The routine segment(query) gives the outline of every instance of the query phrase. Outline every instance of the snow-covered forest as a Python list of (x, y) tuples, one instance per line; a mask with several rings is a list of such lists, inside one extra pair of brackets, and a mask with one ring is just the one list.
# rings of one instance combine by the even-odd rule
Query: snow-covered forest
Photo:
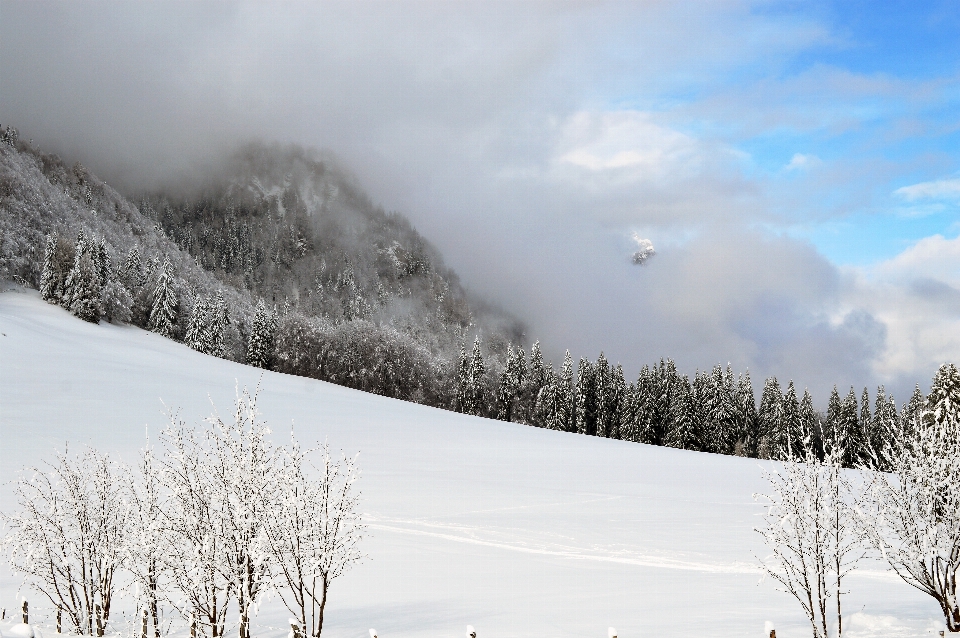
[(823, 457), (826, 441), (842, 440), (846, 467), (882, 458), (897, 432), (909, 424), (924, 401), (919, 388), (899, 406), (881, 385), (875, 391), (833, 388), (825, 414), (816, 411), (814, 398), (798, 384), (768, 378), (756, 389), (747, 370), (737, 373), (728, 365), (683, 375), (669, 358), (642, 368), (635, 379), (600, 354), (596, 359), (565, 357), (558, 367), (544, 360), (538, 341), (525, 349), (523, 324), (470, 300), (453, 272), (443, 266), (442, 258), (402, 215), (380, 211), (334, 160), (297, 148), (250, 144), (234, 155), (220, 174), (181, 192), (143, 193), (136, 206), (77, 164), (70, 167), (20, 141), (15, 130), (5, 127), (2, 142), (0, 274), (40, 290), (44, 298), (89, 321), (128, 322), (181, 342), (203, 353), (285, 373), (321, 379), (365, 391), (475, 415), (563, 431), (685, 449), (760, 458), (799, 458), (806, 438)]

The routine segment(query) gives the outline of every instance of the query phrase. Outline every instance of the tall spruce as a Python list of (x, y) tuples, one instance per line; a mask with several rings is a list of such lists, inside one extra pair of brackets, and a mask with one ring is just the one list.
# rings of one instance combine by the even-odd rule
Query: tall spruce
[(167, 338), (172, 338), (177, 316), (178, 301), (173, 279), (173, 269), (169, 259), (165, 259), (161, 267), (159, 276), (154, 290), (152, 307), (149, 320), (150, 329), (155, 332)]
[(765, 379), (758, 416), (758, 426), (755, 431), (753, 444), (756, 445), (758, 458), (773, 458), (775, 454), (775, 446), (773, 439), (781, 419), (782, 405), (782, 395), (779, 383), (775, 376)]
[(469, 414), (478, 415), (484, 415), (486, 411), (486, 389), (485, 366), (481, 350), (481, 343), (479, 335), (475, 338), (470, 365), (469, 399)]
[(266, 308), (265, 302), (261, 298), (257, 305), (248, 341), (246, 353), (246, 362), (250, 365), (265, 369), (270, 369), (273, 363), (277, 323), (275, 314)]

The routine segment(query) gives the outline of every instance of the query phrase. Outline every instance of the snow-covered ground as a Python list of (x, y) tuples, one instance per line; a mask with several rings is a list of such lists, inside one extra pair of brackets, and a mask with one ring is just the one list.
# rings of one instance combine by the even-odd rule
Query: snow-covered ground
[[(766, 553), (755, 528), (761, 509), (751, 496), (766, 489), (759, 462), (560, 433), (457, 414), (375, 396), (317, 381), (261, 371), (199, 354), (183, 346), (137, 328), (87, 324), (40, 300), (34, 292), (0, 292), (0, 509), (15, 509), (10, 482), (21, 468), (51, 458), (55, 449), (89, 444), (132, 461), (148, 429), (155, 433), (165, 425), (164, 404), (195, 423), (211, 413), (211, 399), (222, 412), (231, 412), (236, 384), (261, 387), (259, 405), (278, 441), (286, 441), (291, 424), (302, 443), (328, 440), (333, 448), (361, 455), (363, 503), (370, 534), (363, 547), (370, 558), (333, 584), (324, 635), (360, 638), (373, 626), (381, 637), (463, 636), (467, 623), (475, 626), (479, 638), (538, 636), (602, 637), (611, 625), (621, 637), (763, 636), (765, 622), (772, 622), (780, 638), (810, 635), (797, 603), (761, 580), (754, 556)], [(844, 637), (934, 636), (944, 626), (935, 602), (873, 565), (849, 579)], [(280, 637), (288, 614), (276, 598), (263, 604), (254, 636)], [(0, 605), (19, 620), (18, 581), (4, 564), (0, 578)], [(38, 622), (46, 622), (38, 595), (26, 592)]]

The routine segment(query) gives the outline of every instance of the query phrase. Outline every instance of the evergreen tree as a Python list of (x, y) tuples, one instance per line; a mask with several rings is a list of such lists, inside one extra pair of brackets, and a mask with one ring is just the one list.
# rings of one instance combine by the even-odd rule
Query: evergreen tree
[(824, 443), (825, 449), (833, 450), (835, 447), (846, 445), (843, 439), (842, 424), (842, 403), (836, 385), (832, 389), (828, 402), (824, 432)]
[(782, 393), (776, 377), (770, 377), (765, 380), (758, 417), (758, 426), (755, 433), (758, 458), (773, 458), (776, 452), (773, 438), (780, 422), (782, 409)]
[(142, 286), (144, 282), (144, 278), (142, 270), (142, 261), (140, 251), (135, 245), (128, 253), (123, 265), (121, 278), (128, 289), (132, 291), (136, 290)]
[(799, 459), (804, 452), (803, 439), (803, 426), (801, 416), (800, 404), (793, 381), (789, 380), (787, 389), (782, 398), (780, 416), (774, 440), (778, 458), (785, 460)]
[(574, 406), (573, 364), (570, 352), (568, 349), (565, 353), (564, 359), (558, 381), (556, 396), (557, 408), (556, 422), (560, 429), (567, 431), (575, 431)]
[(824, 458), (824, 454), (822, 438), (822, 428), (820, 423), (820, 419), (814, 407), (812, 396), (806, 387), (803, 396), (800, 402), (799, 412), (800, 430), (799, 435), (803, 449), (810, 449), (818, 459)]
[(576, 417), (576, 431), (581, 434), (596, 435), (596, 377), (593, 365), (585, 358), (581, 358), (579, 363), (574, 398)]
[(153, 295), (153, 302), (149, 322), (151, 330), (167, 338), (172, 338), (177, 314), (177, 297), (174, 287), (172, 267), (168, 259), (164, 259)]
[(743, 455), (756, 458), (758, 441), (757, 431), (758, 417), (754, 391), (748, 369), (740, 377), (737, 384), (737, 391), (736, 400), (739, 436), (738, 441)]
[(184, 343), (189, 347), (199, 352), (206, 354), (209, 340), (207, 335), (208, 331), (208, 310), (206, 302), (202, 296), (198, 294), (195, 300), (190, 319), (184, 339)]
[(222, 290), (218, 290), (216, 297), (209, 309), (208, 314), (207, 344), (206, 353), (221, 358), (226, 357), (225, 336), (226, 329), (229, 324), (229, 319), (227, 306), (223, 294)]
[(627, 410), (627, 389), (621, 364), (617, 364), (610, 373), (610, 377), (607, 413), (608, 411), (607, 438), (622, 439), (621, 427), (621, 423)]
[(496, 398), (498, 408), (497, 419), (505, 421), (513, 421), (514, 409), (520, 390), (520, 374), (518, 357), (511, 344), (507, 344), (507, 358), (506, 365), (501, 376)]
[(60, 298), (60, 302), (61, 306), (69, 310), (73, 299), (74, 286), (78, 282), (79, 272), (75, 273), (78, 264), (82, 257), (86, 254), (88, 247), (83, 229), (78, 234), (73, 253), (73, 260), (64, 283), (63, 291)]
[(485, 366), (481, 351), (481, 345), (480, 336), (475, 338), (470, 369), (469, 402), (470, 409), (468, 414), (478, 415), (482, 416), (486, 410)]
[(54, 303), (58, 302), (58, 288), (61, 288), (63, 279), (61, 273), (57, 272), (55, 260), (58, 236), (56, 232), (47, 236), (44, 254), (44, 258), (40, 283), (40, 288), (41, 298), (47, 302)]
[(267, 309), (262, 299), (257, 304), (247, 347), (246, 360), (249, 365), (265, 369), (270, 369), (274, 357), (276, 325), (275, 315)]
[(895, 400), (892, 396), (887, 397), (884, 386), (880, 385), (877, 389), (874, 406), (874, 411), (869, 434), (870, 453), (872, 466), (885, 472), (890, 469), (886, 463), (889, 449), (894, 439), (899, 433), (899, 423)]
[(960, 372), (954, 364), (946, 363), (940, 366), (933, 379), (930, 392), (927, 398), (926, 408), (928, 412), (929, 422), (941, 425), (945, 423), (960, 423)]
[(66, 280), (65, 287), (69, 292), (69, 301), (66, 307), (72, 314), (86, 321), (97, 323), (101, 317), (103, 311), (101, 301), (102, 286), (93, 256), (94, 251), (84, 240), (81, 232), (76, 248), (74, 264)]
[(133, 297), (122, 282), (111, 278), (103, 288), (101, 294), (101, 303), (103, 311), (103, 315), (106, 320), (113, 323), (129, 323), (132, 315)]
[(469, 414), (472, 408), (470, 400), (471, 389), (470, 374), (470, 361), (467, 355), (464, 342), (462, 340), (459, 355), (455, 383), (456, 389), (455, 410), (462, 413)]
[(596, 428), (594, 434), (601, 437), (608, 437), (610, 424), (612, 419), (610, 397), (612, 390), (610, 366), (603, 353), (601, 352), (594, 367), (595, 383), (595, 400), (594, 398)]
[(671, 409), (673, 426), (667, 436), (664, 445), (680, 449), (695, 450), (699, 449), (702, 437), (699, 431), (699, 426), (692, 388), (688, 377), (683, 375), (676, 384), (671, 402)]
[(924, 408), (926, 401), (923, 394), (920, 389), (919, 384), (916, 384), (910, 399), (903, 407), (901, 413), (901, 431), (904, 436), (911, 436), (915, 430), (916, 420)]
[(852, 386), (847, 396), (841, 401), (838, 428), (840, 435), (839, 440), (843, 446), (844, 452), (843, 464), (847, 467), (855, 467), (864, 455), (864, 442), (859, 420), (857, 400), (855, 391)]

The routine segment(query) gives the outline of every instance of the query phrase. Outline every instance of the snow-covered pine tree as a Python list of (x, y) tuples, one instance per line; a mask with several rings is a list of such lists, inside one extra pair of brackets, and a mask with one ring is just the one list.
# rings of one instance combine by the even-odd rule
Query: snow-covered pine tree
[(608, 437), (610, 423), (613, 416), (610, 410), (610, 396), (612, 389), (610, 366), (603, 352), (601, 352), (594, 366), (595, 383), (594, 388), (595, 396), (594, 400), (595, 410), (595, 436)]
[(464, 341), (461, 341), (460, 350), (456, 372), (455, 384), (456, 392), (454, 409), (458, 412), (462, 413), (469, 414), (471, 409), (470, 396), (470, 361), (466, 352)]
[(783, 396), (781, 404), (781, 414), (774, 439), (777, 458), (785, 460), (794, 460), (800, 458), (803, 450), (803, 425), (801, 419), (800, 404), (793, 381), (790, 380), (786, 391)]
[(930, 392), (927, 397), (926, 408), (928, 416), (927, 420), (931, 419), (939, 425), (945, 422), (955, 422), (960, 420), (960, 372), (954, 364), (946, 363), (940, 366), (933, 379)]
[(557, 406), (556, 423), (559, 429), (566, 431), (575, 431), (574, 397), (573, 368), (571, 353), (566, 349), (559, 377), (556, 396)]
[(596, 378), (594, 366), (587, 359), (582, 357), (579, 362), (574, 397), (576, 417), (576, 431), (581, 434), (596, 434)]
[(776, 377), (770, 377), (765, 380), (758, 416), (759, 425), (757, 429), (758, 436), (756, 441), (758, 458), (765, 459), (773, 458), (776, 452), (773, 440), (781, 419), (782, 405), (782, 393)]
[(120, 277), (129, 290), (133, 291), (138, 289), (144, 284), (144, 279), (142, 269), (142, 261), (140, 251), (136, 245), (129, 250), (121, 270), (121, 275)]
[(885, 466), (884, 461), (888, 456), (887, 452), (892, 440), (900, 435), (899, 422), (895, 400), (892, 395), (888, 398), (884, 386), (880, 385), (877, 389), (874, 405), (874, 410), (869, 432), (870, 460), (871, 466), (883, 471), (889, 471), (890, 467)]
[(915, 384), (914, 390), (909, 400), (902, 407), (900, 417), (900, 423), (901, 433), (908, 437), (912, 432), (916, 423), (917, 415), (925, 408), (926, 400), (920, 388), (919, 384)]
[(225, 339), (225, 334), (229, 321), (228, 309), (223, 294), (222, 290), (218, 290), (215, 298), (210, 306), (208, 313), (208, 348), (207, 353), (217, 357), (223, 358), (226, 354)]
[(57, 293), (58, 287), (62, 287), (62, 281), (58, 281), (61, 275), (55, 268), (55, 262), (57, 243), (59, 237), (57, 233), (47, 235), (44, 253), (40, 284), (40, 288), (41, 298), (45, 301), (52, 303), (57, 303)]
[(612, 370), (610, 376), (610, 392), (608, 398), (608, 411), (609, 417), (607, 438), (622, 439), (621, 424), (628, 410), (627, 401), (627, 387), (623, 373), (622, 366), (618, 363)]
[(842, 445), (843, 442), (841, 426), (842, 414), (842, 403), (836, 385), (834, 385), (827, 403), (826, 420), (824, 424), (824, 445), (825, 449), (830, 447)]
[(745, 456), (756, 458), (757, 452), (757, 428), (758, 418), (754, 391), (748, 369), (738, 378), (736, 394), (736, 406), (739, 436), (737, 445), (740, 453)]
[(73, 254), (73, 258), (65, 281), (62, 295), (60, 297), (60, 305), (69, 310), (73, 295), (73, 282), (69, 276), (73, 273), (80, 258), (88, 249), (87, 242), (82, 228), (78, 234), (74, 247)]
[(209, 330), (207, 320), (208, 310), (206, 302), (202, 295), (198, 294), (195, 299), (184, 340), (185, 345), (201, 353), (206, 353), (209, 339), (207, 335)]
[(100, 320), (103, 312), (101, 300), (102, 287), (99, 274), (94, 260), (95, 246), (91, 246), (78, 240), (73, 268), (67, 278), (65, 286), (69, 291), (69, 304), (67, 308), (72, 314), (86, 321), (96, 323)]
[(177, 314), (177, 296), (173, 280), (173, 269), (169, 259), (164, 259), (153, 295), (153, 300), (149, 323), (151, 330), (167, 338), (172, 338)]
[(838, 426), (838, 430), (841, 434), (840, 442), (845, 452), (843, 462), (846, 467), (855, 467), (860, 461), (864, 454), (864, 437), (860, 427), (856, 391), (851, 387), (846, 397), (841, 401)]
[(104, 318), (111, 323), (129, 323), (132, 316), (133, 297), (123, 283), (111, 277), (101, 291), (101, 303)]
[(496, 396), (497, 406), (497, 419), (505, 421), (511, 421), (516, 400), (519, 390), (518, 380), (519, 382), (517, 354), (508, 342), (506, 364), (502, 374)]
[(274, 315), (266, 307), (262, 299), (257, 303), (246, 354), (246, 362), (251, 365), (265, 369), (269, 369), (272, 364), (275, 346), (275, 333), (276, 321)]
[(872, 440), (871, 434), (873, 423), (873, 417), (870, 410), (870, 399), (868, 390), (865, 386), (861, 395), (858, 428), (858, 432), (860, 443), (859, 455), (856, 464), (858, 465), (870, 465), (872, 460), (871, 448)]
[(484, 415), (487, 411), (486, 389), (485, 366), (481, 350), (481, 343), (479, 335), (475, 339), (470, 366), (469, 403), (470, 409), (468, 413), (480, 416)]
[(103, 286), (110, 280), (110, 265), (109, 256), (107, 252), (105, 240), (101, 237), (92, 244), (91, 253), (100, 285)]
[(680, 449), (693, 450), (700, 449), (701, 436), (691, 384), (687, 376), (683, 374), (675, 385), (671, 402), (672, 426), (664, 442), (666, 446)]

